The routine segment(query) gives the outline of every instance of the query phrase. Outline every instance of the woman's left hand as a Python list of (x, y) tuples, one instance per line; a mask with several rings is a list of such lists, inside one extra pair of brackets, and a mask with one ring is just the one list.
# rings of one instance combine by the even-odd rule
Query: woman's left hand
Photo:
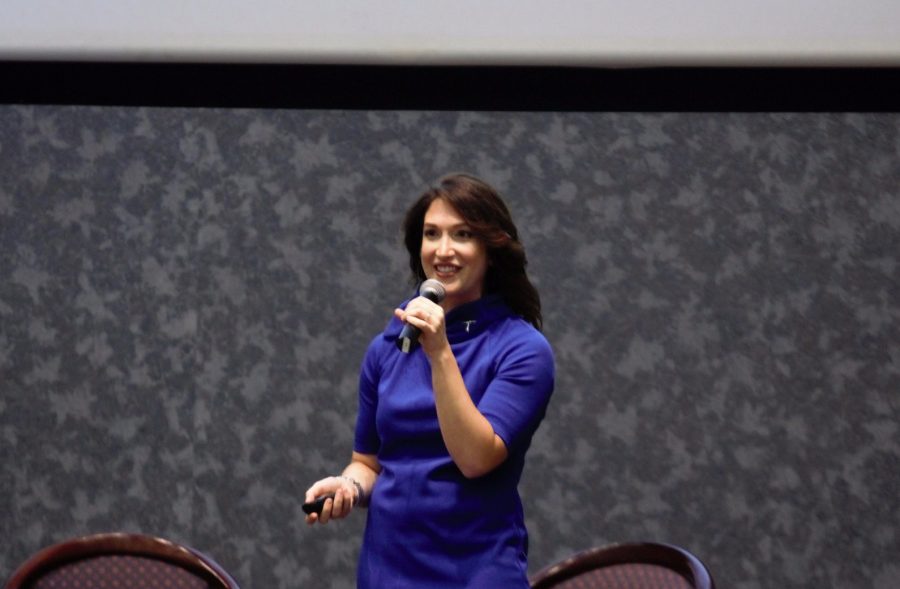
[(422, 331), (418, 341), (426, 354), (430, 357), (448, 344), (446, 335), (444, 310), (441, 306), (424, 297), (419, 296), (411, 300), (405, 309), (396, 308), (394, 314), (398, 319), (415, 327)]

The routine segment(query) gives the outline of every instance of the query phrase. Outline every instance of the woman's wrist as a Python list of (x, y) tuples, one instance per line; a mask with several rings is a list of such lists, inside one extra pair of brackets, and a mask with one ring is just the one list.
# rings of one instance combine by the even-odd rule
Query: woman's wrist
[(448, 341), (447, 343), (432, 351), (428, 358), (432, 368), (432, 370), (447, 370), (456, 365), (456, 358)]
[(350, 476), (342, 474), (337, 477), (346, 481), (353, 485), (355, 489), (356, 493), (356, 499), (353, 504), (354, 507), (362, 504), (365, 498), (365, 494), (362, 486), (360, 482), (356, 479)]

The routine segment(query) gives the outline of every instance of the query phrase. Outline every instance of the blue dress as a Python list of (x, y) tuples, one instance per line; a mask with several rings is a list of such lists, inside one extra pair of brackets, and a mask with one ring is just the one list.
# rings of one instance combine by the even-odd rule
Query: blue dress
[(359, 406), (354, 445), (356, 452), (377, 455), (382, 469), (371, 494), (358, 570), (358, 588), (527, 588), (527, 538), (521, 501), (517, 489), (530, 441), (544, 415), (554, 384), (554, 363), (551, 349), (543, 335), (511, 310), (498, 296), (492, 295), (454, 309), (446, 315), (447, 335), (472, 400), (507, 446), (509, 456), (503, 464), (483, 477), (467, 480), (453, 462), (441, 436), (433, 397), (430, 364), (421, 347), (408, 354), (401, 353), (394, 344), (402, 326), (396, 318), (370, 343), (360, 373)]

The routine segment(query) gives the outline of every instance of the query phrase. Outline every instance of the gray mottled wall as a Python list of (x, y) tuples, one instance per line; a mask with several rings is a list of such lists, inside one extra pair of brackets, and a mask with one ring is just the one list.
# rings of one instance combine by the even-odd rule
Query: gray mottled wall
[(500, 187), (513, 207), (545, 305), (546, 333), (558, 356), (558, 387), (547, 418), (535, 440), (522, 485), (531, 535), (531, 572), (577, 550), (613, 541), (654, 540), (684, 545), (708, 563), (722, 588), (890, 588), (900, 579), (900, 292), (900, 114), (730, 114), (367, 112), (3, 106), (0, 110), (0, 550), (0, 576), (6, 577), (30, 552), (70, 536), (109, 530), (140, 531), (183, 541), (212, 554), (247, 587), (352, 587), (363, 517), (313, 531), (305, 527), (299, 505), (307, 484), (342, 467), (351, 450), (357, 370), (365, 345), (409, 290), (398, 230), (402, 211), (425, 184), (448, 170), (470, 170)]

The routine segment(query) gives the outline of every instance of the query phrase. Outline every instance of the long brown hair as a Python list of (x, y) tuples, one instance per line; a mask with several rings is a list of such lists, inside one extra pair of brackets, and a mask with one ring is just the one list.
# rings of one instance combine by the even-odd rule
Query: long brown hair
[(488, 258), (488, 270), (485, 278), (484, 293), (498, 293), (513, 310), (538, 329), (542, 328), (542, 320), (540, 296), (526, 274), (527, 259), (509, 210), (499, 193), (485, 182), (469, 174), (457, 173), (440, 178), (437, 185), (425, 191), (407, 211), (403, 225), (406, 247), (409, 254), (409, 263), (415, 283), (427, 278), (421, 263), (421, 249), (425, 213), (436, 199), (444, 199), (466, 222), (477, 237), (486, 247)]

